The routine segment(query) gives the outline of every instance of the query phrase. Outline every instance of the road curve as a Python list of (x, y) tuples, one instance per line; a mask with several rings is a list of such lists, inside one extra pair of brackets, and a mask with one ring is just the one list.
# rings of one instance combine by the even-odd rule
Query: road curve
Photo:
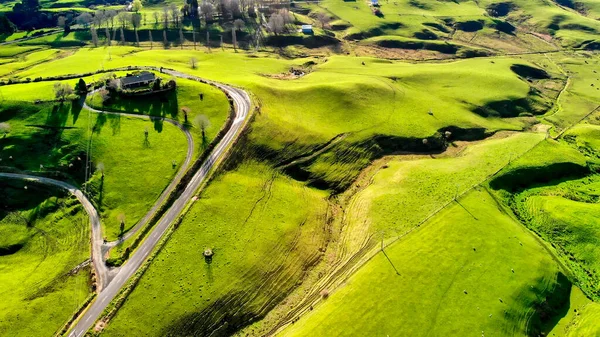
[[(168, 186), (163, 191), (151, 209), (146, 214), (143, 218), (138, 221), (136, 225), (125, 233), (118, 241), (108, 242), (103, 245), (105, 250), (115, 246), (119, 243), (128, 239), (134, 235), (147, 224), (165, 200), (177, 185), (187, 170), (193, 158), (194, 145), (194, 141), (190, 131), (179, 122), (170, 118), (153, 116), (148, 115), (119, 112), (106, 111), (97, 109), (90, 106), (84, 101), (83, 106), (86, 109), (96, 113), (123, 116), (153, 120), (159, 119), (177, 127), (185, 134), (188, 146), (185, 159), (183, 163), (180, 167), (176, 175)], [(96, 92), (96, 90), (89, 93), (88, 96)]]
[[(93, 205), (85, 195), (77, 188), (65, 182), (49, 178), (30, 175), (10, 173), (0, 173), (0, 177), (30, 181), (59, 187), (69, 191), (72, 194), (80, 201), (89, 216), (91, 225), (92, 257), (92, 261), (97, 274), (104, 269), (106, 269), (102, 255), (101, 247), (103, 241), (101, 223), (99, 215)], [(100, 282), (100, 275), (97, 275), (98, 282)]]
[(147, 258), (170, 226), (176, 219), (197, 190), (206, 180), (211, 171), (225, 156), (229, 148), (241, 132), (250, 114), (251, 101), (248, 95), (245, 91), (222, 84), (206, 80), (169, 69), (160, 69), (163, 73), (182, 78), (208, 83), (217, 87), (229, 95), (234, 102), (235, 118), (232, 122), (231, 126), (223, 138), (214, 149), (191, 179), (184, 191), (174, 202), (155, 226), (143, 242), (120, 269), (111, 282), (101, 291), (88, 309), (80, 318), (70, 332), (69, 337), (79, 337), (84, 335), (92, 326), (108, 305), (116, 296), (120, 290), (135, 273)]

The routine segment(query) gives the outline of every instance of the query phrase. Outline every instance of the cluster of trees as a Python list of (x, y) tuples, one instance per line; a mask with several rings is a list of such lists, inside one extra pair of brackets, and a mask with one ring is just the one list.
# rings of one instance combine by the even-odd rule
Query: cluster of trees
[(286, 9), (281, 9), (273, 13), (272, 13), (267, 24), (267, 27), (270, 32), (277, 35), (286, 32), (288, 28), (294, 21), (293, 15)]
[(7, 25), (5, 19), (15, 25), (20, 29), (29, 30), (40, 28), (54, 27), (56, 24), (56, 19), (57, 15), (54, 13), (46, 12), (42, 12), (39, 0), (22, 0), (22, 1), (14, 5), (12, 11), (6, 13), (6, 18), (0, 20), (5, 22), (4, 26)]

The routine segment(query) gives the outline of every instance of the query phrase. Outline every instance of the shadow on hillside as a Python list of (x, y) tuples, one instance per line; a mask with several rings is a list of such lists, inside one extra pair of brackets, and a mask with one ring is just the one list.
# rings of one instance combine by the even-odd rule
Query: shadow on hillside
[(169, 118), (178, 120), (179, 110), (179, 106), (176, 91), (172, 91), (170, 92), (161, 94), (153, 95), (130, 97), (120, 97), (111, 100), (107, 107), (112, 110), (136, 114), (141, 114), (150, 116), (154, 124), (154, 128), (158, 133), (162, 132), (163, 126), (163, 122), (162, 118)]

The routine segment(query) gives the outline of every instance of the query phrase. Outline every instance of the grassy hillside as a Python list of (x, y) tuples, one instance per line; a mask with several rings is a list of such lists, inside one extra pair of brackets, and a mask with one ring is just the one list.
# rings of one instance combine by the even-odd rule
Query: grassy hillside
[(89, 258), (89, 221), (87, 215), (76, 199), (65, 193), (34, 184), (11, 180), (0, 180), (0, 298), (0, 335), (15, 336), (53, 336), (81, 305), (91, 293), (90, 267), (84, 267), (77, 271), (73, 269)]
[(327, 298), (309, 314), (284, 331), (281, 335), (288, 336), (336, 335), (340, 336), (401, 334), (414, 336), (437, 335), (465, 335), (474, 334), (524, 336), (537, 328), (529, 323), (538, 314), (531, 309), (541, 304), (539, 299), (548, 297), (549, 303), (568, 295), (570, 285), (542, 245), (529, 233), (499, 208), (491, 195), (484, 191), (473, 191), (460, 200), (460, 204), (452, 205), (433, 218), (420, 229), (379, 253), (347, 281), (345, 285)]
[[(102, 216), (107, 238), (112, 239), (118, 237), (120, 224), (117, 218), (120, 213), (126, 216), (126, 230), (134, 226), (138, 219), (142, 217), (175, 174), (186, 153), (186, 140), (181, 131), (172, 125), (117, 116), (93, 114), (81, 109), (77, 104), (55, 104), (49, 103), (36, 105), (22, 102), (4, 102), (0, 121), (8, 123), (11, 132), (0, 140), (0, 155), (2, 166), (51, 175), (81, 183), (85, 182), (85, 162), (91, 133), (92, 137), (91, 149), (92, 163), (90, 168), (94, 173), (90, 185), (93, 200), (97, 205)], [(104, 167), (105, 179), (101, 180), (101, 172), (96, 168), (101, 162)], [(144, 134), (145, 130), (149, 130), (149, 136), (146, 142)]]
[[(260, 318), (290, 291), (301, 279), (305, 270), (319, 258), (321, 249), (326, 243), (325, 223), (327, 206), (323, 192), (307, 188), (259, 163), (247, 162), (232, 171), (221, 174), (200, 196), (164, 248), (144, 275), (134, 291), (103, 334), (110, 336), (138, 335), (175, 336), (212, 332), (212, 336), (226, 336), (243, 326)], [(205, 259), (201, 253), (209, 247), (214, 253), (213, 259)]]
[(348, 220), (355, 225), (371, 224), (371, 232), (386, 230), (388, 237), (395, 236), (395, 231), (401, 233), (419, 224), (429, 215), (453, 200), (453, 198), (485, 180), (510, 162), (512, 158), (517, 158), (543, 140), (543, 134), (516, 134), (511, 136), (485, 141), (475, 145), (464, 145), (457, 154), (437, 159), (418, 157), (411, 160), (398, 156), (384, 159), (384, 163), (378, 164), (382, 169), (371, 179), (370, 185), (356, 195), (349, 210)]
[[(207, 145), (214, 139), (229, 115), (229, 103), (226, 96), (218, 89), (209, 85), (186, 79), (177, 79), (177, 90), (163, 95), (134, 97), (113, 97), (104, 104), (98, 92), (87, 99), (89, 105), (98, 109), (102, 110), (131, 113), (170, 118), (177, 121), (193, 130), (192, 134), (196, 143), (195, 156), (199, 156)], [(205, 116), (210, 122), (205, 131), (205, 139), (202, 139), (200, 127), (197, 125), (196, 118), (201, 115)], [(169, 81), (169, 77), (162, 76), (163, 81)], [(184, 109), (188, 110), (186, 121)]]

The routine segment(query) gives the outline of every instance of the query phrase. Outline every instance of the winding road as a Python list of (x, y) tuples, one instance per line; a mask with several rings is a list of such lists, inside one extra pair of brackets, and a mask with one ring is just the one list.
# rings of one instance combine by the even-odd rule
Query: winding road
[(251, 103), (248, 94), (242, 90), (218, 83), (213, 82), (172, 70), (163, 69), (161, 72), (174, 76), (208, 83), (214, 85), (223, 91), (233, 100), (236, 116), (225, 135), (190, 180), (183, 193), (178, 197), (151, 231), (148, 236), (131, 256), (107, 286), (101, 290), (96, 299), (71, 330), (70, 337), (79, 337), (85, 334), (99, 317), (107, 306), (116, 296), (120, 290), (135, 273), (147, 258), (170, 226), (176, 219), (201, 185), (206, 181), (211, 170), (221, 161), (225, 158), (228, 149), (234, 142), (241, 132), (250, 114)]
[[(170, 226), (176, 220), (196, 192), (207, 179), (212, 170), (226, 157), (228, 151), (242, 131), (250, 115), (251, 102), (248, 94), (243, 90), (169, 69), (150, 67), (138, 67), (158, 71), (176, 77), (207, 83), (221, 89), (234, 103), (235, 117), (226, 133), (192, 177), (183, 192), (172, 204), (145, 239), (123, 265), (115, 270), (107, 268), (103, 256), (106, 250), (117, 243), (103, 243), (101, 223), (98, 213), (86, 196), (77, 188), (67, 183), (49, 178), (28, 175), (8, 173), (0, 173), (0, 177), (29, 180), (60, 187), (67, 190), (78, 198), (84, 207), (90, 218), (92, 233), (92, 261), (98, 277), (98, 294), (95, 300), (79, 318), (70, 332), (69, 337), (80, 337), (86, 333), (127, 282), (139, 269), (159, 242)], [(182, 178), (191, 161), (193, 153), (193, 140), (190, 133), (179, 122), (166, 118), (161, 119), (175, 125), (185, 132), (188, 142), (188, 150), (186, 159), (176, 176), (170, 184), (163, 192), (153, 207), (135, 227), (126, 234), (125, 239), (134, 235), (137, 231), (145, 226)], [(102, 111), (89, 107), (86, 103), (85, 108), (97, 113), (114, 114), (152, 119), (157, 117), (134, 114)]]

